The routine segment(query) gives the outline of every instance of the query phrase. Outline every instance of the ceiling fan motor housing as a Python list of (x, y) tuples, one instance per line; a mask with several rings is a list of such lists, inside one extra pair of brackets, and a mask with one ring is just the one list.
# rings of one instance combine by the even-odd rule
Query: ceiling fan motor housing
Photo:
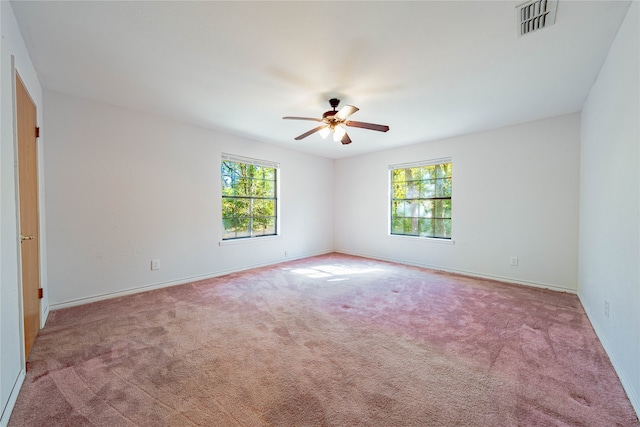
[(332, 118), (337, 112), (336, 110), (340, 102), (340, 100), (336, 98), (333, 98), (328, 101), (333, 109), (333, 110), (326, 111), (323, 115), (323, 119), (330, 118)]
[(323, 113), (323, 119), (328, 118), (332, 118), (338, 112), (334, 110), (330, 110)]

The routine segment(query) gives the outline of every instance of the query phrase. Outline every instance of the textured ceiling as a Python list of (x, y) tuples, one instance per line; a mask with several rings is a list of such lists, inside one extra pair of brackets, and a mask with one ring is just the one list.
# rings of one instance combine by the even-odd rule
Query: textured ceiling
[[(174, 118), (182, 121), (331, 158), (341, 158), (579, 111), (598, 73), (630, 2), (559, 0), (555, 25), (527, 36), (517, 37), (515, 8), (521, 1), (347, 2), (245, 2), (111, 1), (103, 2), (15, 1), (11, 3), (43, 88)], [(286, 115), (318, 117), (329, 108), (328, 99), (334, 96), (361, 109), (351, 119), (389, 125), (391, 130), (385, 133), (349, 128), (353, 143), (347, 147), (315, 134), (299, 142), (292, 138), (316, 126), (313, 122), (281, 120)]]

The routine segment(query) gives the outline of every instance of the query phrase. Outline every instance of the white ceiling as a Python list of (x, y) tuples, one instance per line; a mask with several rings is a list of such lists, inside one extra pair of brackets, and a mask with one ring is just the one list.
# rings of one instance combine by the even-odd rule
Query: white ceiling
[[(579, 111), (598, 73), (630, 2), (559, 0), (555, 25), (522, 38), (517, 37), (515, 8), (521, 1), (494, 1), (353, 2), (181, 1), (106, 2), (16, 1), (11, 3), (42, 85), (46, 89), (165, 116), (206, 127), (331, 158), (341, 158)], [(329, 108), (328, 99), (335, 96), (361, 109), (351, 119), (389, 125), (389, 133), (349, 128), (353, 143), (347, 147), (315, 134), (299, 142), (292, 138), (316, 126), (313, 122), (281, 120), (286, 115), (318, 117)]]

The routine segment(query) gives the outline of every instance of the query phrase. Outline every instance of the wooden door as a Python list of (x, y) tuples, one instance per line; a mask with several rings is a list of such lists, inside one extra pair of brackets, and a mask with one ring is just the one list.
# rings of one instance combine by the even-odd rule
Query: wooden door
[(18, 182), (20, 206), (21, 257), (25, 348), (25, 360), (27, 359), (40, 328), (40, 296), (39, 224), (38, 191), (37, 142), (38, 129), (37, 122), (36, 107), (18, 75), (16, 75), (16, 105), (18, 149)]

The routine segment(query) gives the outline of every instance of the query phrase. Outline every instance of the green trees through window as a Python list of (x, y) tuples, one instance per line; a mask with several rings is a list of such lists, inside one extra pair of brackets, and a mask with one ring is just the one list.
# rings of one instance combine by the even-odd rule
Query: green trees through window
[(222, 186), (222, 206), (223, 240), (264, 236), (277, 234), (277, 168), (228, 160), (223, 160), (221, 168)]
[(451, 216), (452, 206), (451, 202), (452, 188), (452, 162), (447, 163), (429, 164), (421, 166), (391, 169), (391, 234), (451, 239)]

